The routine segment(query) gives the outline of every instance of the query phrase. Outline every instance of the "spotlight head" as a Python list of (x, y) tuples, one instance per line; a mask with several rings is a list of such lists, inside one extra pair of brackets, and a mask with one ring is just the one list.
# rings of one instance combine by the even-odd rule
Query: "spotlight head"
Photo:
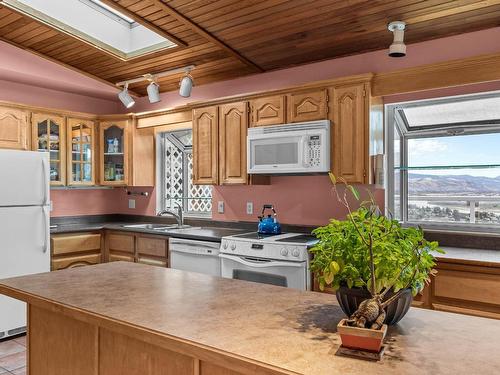
[(393, 42), (389, 48), (389, 53), (388, 53), (390, 57), (402, 57), (406, 56), (406, 46), (404, 43), (404, 31), (406, 27), (406, 23), (401, 21), (393, 21), (388, 26), (388, 30), (394, 33), (394, 38)]
[(180, 82), (179, 95), (183, 97), (190, 97), (192, 89), (194, 85), (194, 82), (192, 77), (189, 73), (189, 71), (187, 71), (183, 77)]
[(128, 92), (128, 83), (126, 83), (123, 89), (118, 95), (118, 96), (120, 100), (126, 108), (131, 108), (135, 103), (134, 99), (132, 98)]
[(151, 103), (156, 103), (161, 101), (159, 90), (159, 85), (154, 81), (150, 81), (152, 82), (148, 85), (147, 90), (149, 101)]

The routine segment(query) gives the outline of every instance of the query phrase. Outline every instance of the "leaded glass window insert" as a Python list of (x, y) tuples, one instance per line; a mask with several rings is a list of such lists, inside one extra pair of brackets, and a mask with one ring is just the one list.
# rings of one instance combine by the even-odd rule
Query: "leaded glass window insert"
[(211, 216), (212, 204), (212, 185), (193, 185), (193, 178), (192, 135), (192, 130), (182, 130), (179, 131), (163, 133), (161, 136), (161, 166), (162, 170), (161, 189), (161, 209), (165, 210), (175, 209), (180, 204), (185, 214), (195, 216)]

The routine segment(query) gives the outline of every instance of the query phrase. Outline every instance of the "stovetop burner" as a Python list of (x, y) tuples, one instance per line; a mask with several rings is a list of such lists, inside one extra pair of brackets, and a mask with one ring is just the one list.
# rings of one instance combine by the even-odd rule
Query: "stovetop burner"
[[(250, 232), (252, 233), (248, 233), (236, 235), (232, 236), (241, 238), (250, 239), (260, 240), (270, 238), (276, 236), (278, 236), (278, 234), (263, 234), (256, 232)], [(280, 233), (283, 234), (285, 233)]]

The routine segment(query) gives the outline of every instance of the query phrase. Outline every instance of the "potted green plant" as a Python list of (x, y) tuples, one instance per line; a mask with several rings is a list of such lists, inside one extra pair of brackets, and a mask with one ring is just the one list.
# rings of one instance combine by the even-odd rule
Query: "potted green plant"
[[(438, 247), (438, 243), (427, 241), (424, 237), (422, 229), (413, 227), (403, 228), (398, 221), (383, 215), (371, 192), (367, 190), (369, 199), (362, 201), (357, 190), (342, 179), (338, 182), (334, 175), (330, 174), (336, 198), (347, 210), (347, 216), (345, 220), (332, 219), (328, 225), (314, 229), (313, 234), (320, 240), (311, 250), (313, 257), (310, 267), (322, 291), (328, 285), (336, 290), (336, 295), (341, 307), (349, 318), (342, 325), (380, 330), (384, 323), (395, 324), (405, 315), (411, 304), (413, 296), (422, 290), (426, 283), (430, 283), (430, 275), (436, 273), (433, 269), (435, 262), (432, 252), (442, 252)], [(349, 197), (360, 207), (352, 211)], [(343, 192), (339, 192), (338, 183), (343, 186)]]

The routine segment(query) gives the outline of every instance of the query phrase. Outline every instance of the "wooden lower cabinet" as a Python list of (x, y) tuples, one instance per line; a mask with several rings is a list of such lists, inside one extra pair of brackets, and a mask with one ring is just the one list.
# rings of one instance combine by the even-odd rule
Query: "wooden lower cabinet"
[(51, 270), (57, 270), (101, 263), (102, 259), (101, 252), (101, 243), (102, 237), (100, 232), (85, 232), (83, 233), (57, 234), (51, 235)]
[(138, 234), (140, 235), (137, 235), (136, 244), (137, 262), (140, 263), (151, 265), (164, 267), (168, 267), (168, 238), (163, 236), (155, 236)]
[[(436, 265), (437, 275), (433, 276), (430, 284), (419, 294), (415, 297), (412, 306), (417, 307), (463, 314), (491, 318), (500, 319), (500, 266), (462, 264), (455, 261), (449, 262), (442, 260)], [(327, 287), (323, 292), (335, 294), (335, 290)], [(315, 279), (314, 281), (314, 291), (320, 291)]]
[(105, 233), (104, 250), (105, 258), (107, 262), (116, 261), (126, 261), (135, 262), (135, 233), (123, 232), (108, 231)]

